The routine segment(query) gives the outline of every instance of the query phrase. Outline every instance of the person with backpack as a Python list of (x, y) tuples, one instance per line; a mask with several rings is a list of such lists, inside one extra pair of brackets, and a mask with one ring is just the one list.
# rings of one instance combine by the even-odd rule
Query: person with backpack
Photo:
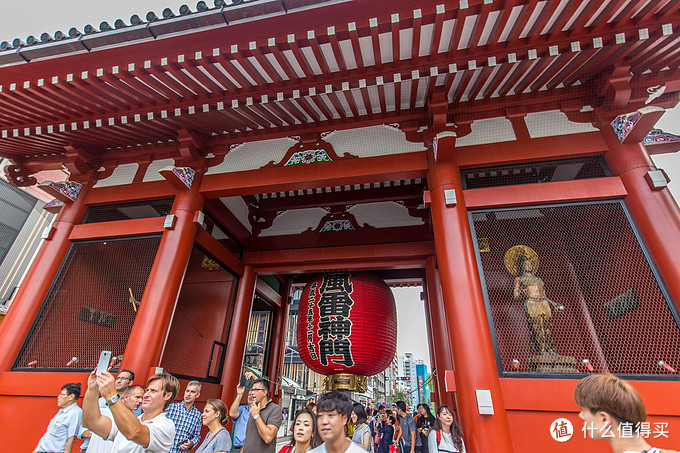
[(416, 420), (417, 434), (421, 439), (422, 448), (421, 453), (429, 453), (428, 442), (428, 438), (429, 432), (434, 425), (435, 419), (430, 410), (429, 405), (425, 403), (420, 403), (417, 407), (419, 415)]
[(429, 453), (465, 453), (465, 448), (462, 436), (462, 432), (460, 427), (455, 420), (451, 408), (446, 405), (440, 405), (437, 410), (437, 417), (433, 429), (429, 431), (428, 440), (428, 447)]

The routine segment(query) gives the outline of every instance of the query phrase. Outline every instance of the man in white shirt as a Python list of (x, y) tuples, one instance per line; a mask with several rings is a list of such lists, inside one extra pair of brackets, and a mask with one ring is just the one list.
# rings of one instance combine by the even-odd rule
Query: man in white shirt
[[(141, 405), (145, 391), (144, 387), (140, 385), (134, 385), (127, 388), (122, 397), (124, 405), (134, 413), (141, 408)], [(87, 453), (110, 453), (113, 446), (113, 442), (105, 439), (88, 430), (83, 433), (83, 437), (87, 437), (89, 432), (90, 443), (87, 449)], [(101, 408), (101, 414), (111, 419), (114, 418), (109, 408), (105, 404), (105, 408)]]
[[(165, 417), (164, 411), (178, 393), (179, 383), (176, 378), (165, 372), (154, 375), (148, 380), (142, 403), (143, 414), (137, 418), (119, 399), (115, 387), (115, 379), (111, 374), (105, 371), (98, 375), (93, 371), (88, 379), (88, 389), (85, 395), (84, 404), (83, 425), (102, 438), (113, 441), (111, 453), (166, 453), (170, 450), (175, 434), (175, 427), (173, 422)], [(105, 398), (111, 412), (113, 420), (101, 414), (97, 401), (98, 393)]]
[(367, 453), (360, 445), (353, 442), (345, 434), (345, 427), (353, 409), (353, 404), (351, 399), (342, 393), (336, 391), (332, 391), (322, 395), (319, 399), (317, 406), (318, 415), (317, 420), (317, 425), (321, 439), (325, 442), (318, 447), (308, 453)]

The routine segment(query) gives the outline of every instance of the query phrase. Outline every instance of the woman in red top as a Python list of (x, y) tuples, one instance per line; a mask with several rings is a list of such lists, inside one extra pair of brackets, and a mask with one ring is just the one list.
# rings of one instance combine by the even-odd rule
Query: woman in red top
[(318, 445), (316, 422), (316, 416), (309, 410), (305, 409), (297, 412), (294, 419), (293, 425), (291, 429), (293, 433), (291, 443), (287, 446), (282, 447), (279, 453), (303, 453), (314, 448)]

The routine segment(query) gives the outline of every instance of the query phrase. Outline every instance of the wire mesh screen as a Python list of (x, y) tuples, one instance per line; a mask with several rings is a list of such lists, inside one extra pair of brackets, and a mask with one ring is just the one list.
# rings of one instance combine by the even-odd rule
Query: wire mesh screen
[(140, 238), (74, 243), (68, 255), (19, 358), (15, 367), (58, 368), (68, 367), (91, 369), (96, 367), (101, 350), (112, 350), (112, 355), (120, 358), (124, 352), (129, 334), (135, 319), (137, 304), (141, 300), (160, 240), (160, 235)]
[(626, 374), (660, 375), (667, 374), (664, 363), (676, 368), (680, 365), (680, 334), (676, 309), (671, 301), (665, 299), (628, 221), (622, 204), (618, 202), (472, 212), (471, 217), (477, 237), (479, 253), (502, 371), (543, 373), (606, 372)]
[(162, 359), (161, 366), (173, 374), (209, 381), (209, 376), (219, 378), (218, 373), (222, 350), (221, 346), (214, 346), (215, 342), (222, 342), (227, 334), (226, 330), (232, 307), (236, 278), (216, 261), (200, 249), (194, 246), (180, 291)]
[(575, 159), (564, 161), (557, 161), (537, 163), (527, 163), (515, 165), (480, 169), (470, 169), (462, 171), (462, 179), (467, 189), (548, 182), (568, 181), (597, 178), (609, 176), (608, 171), (601, 158), (586, 158), (584, 159)]
[(98, 206), (89, 208), (82, 223), (95, 223), (146, 218), (163, 217), (170, 214), (173, 203), (173, 199), (166, 199), (164, 200), (158, 200), (135, 203), (129, 203), (112, 205)]

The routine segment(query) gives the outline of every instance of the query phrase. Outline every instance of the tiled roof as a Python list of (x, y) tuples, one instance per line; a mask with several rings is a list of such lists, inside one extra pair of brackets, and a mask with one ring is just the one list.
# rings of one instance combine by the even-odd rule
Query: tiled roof
[(75, 27), (69, 29), (67, 33), (58, 31), (53, 34), (43, 33), (38, 37), (31, 35), (24, 40), (20, 38), (0, 42), (0, 67), (9, 64), (27, 62), (37, 58), (45, 58), (70, 52), (87, 51), (102, 47), (128, 43), (132, 41), (152, 40), (164, 35), (175, 34), (199, 28), (213, 28), (247, 20), (255, 17), (287, 12), (293, 9), (303, 8), (319, 3), (325, 3), (329, 0), (214, 0), (212, 8), (204, 1), (199, 1), (193, 11), (188, 5), (181, 5), (177, 14), (170, 8), (165, 8), (159, 18), (153, 11), (149, 11), (143, 20), (139, 15), (131, 16), (128, 24), (122, 19), (117, 19), (112, 25), (105, 21), (100, 23), (98, 27), (88, 24), (81, 30)]

